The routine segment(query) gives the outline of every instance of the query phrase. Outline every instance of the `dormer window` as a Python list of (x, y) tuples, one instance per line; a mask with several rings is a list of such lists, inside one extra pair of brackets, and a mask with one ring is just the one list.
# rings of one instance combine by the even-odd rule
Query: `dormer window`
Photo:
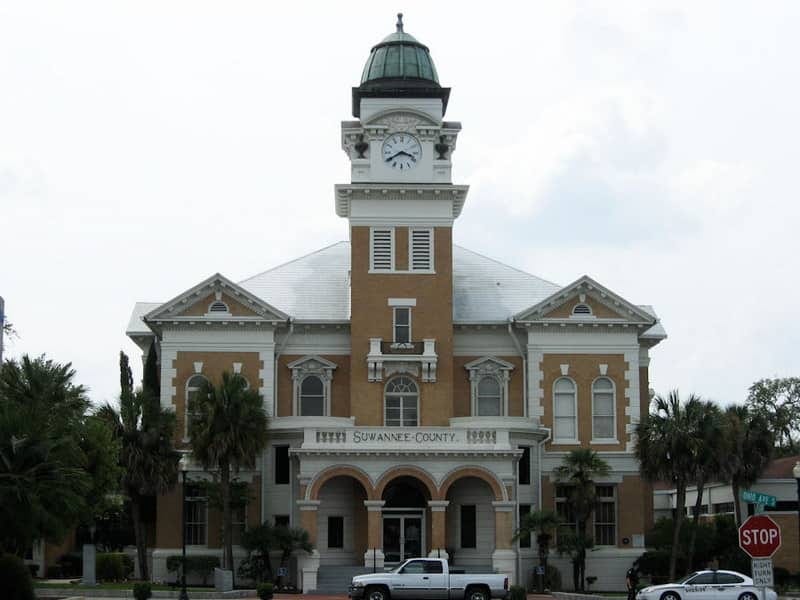
[(590, 306), (584, 303), (579, 303), (574, 306), (572, 311), (572, 315), (581, 317), (582, 316), (592, 316), (592, 311)]

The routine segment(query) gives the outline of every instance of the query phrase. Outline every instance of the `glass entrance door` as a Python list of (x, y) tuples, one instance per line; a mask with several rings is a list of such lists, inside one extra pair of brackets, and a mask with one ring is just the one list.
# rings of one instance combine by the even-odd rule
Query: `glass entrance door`
[(407, 559), (422, 556), (424, 545), (424, 530), (422, 517), (418, 515), (383, 515), (383, 550), (386, 563), (400, 563)]

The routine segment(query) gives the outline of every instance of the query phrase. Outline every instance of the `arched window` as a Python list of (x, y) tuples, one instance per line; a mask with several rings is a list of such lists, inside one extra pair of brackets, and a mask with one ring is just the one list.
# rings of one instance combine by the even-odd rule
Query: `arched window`
[(308, 375), (302, 381), (300, 387), (299, 406), (300, 416), (324, 416), (325, 412), (325, 391), (323, 382), (320, 377), (313, 375)]
[(188, 438), (189, 432), (189, 424), (192, 418), (193, 414), (191, 411), (191, 404), (199, 391), (209, 381), (203, 375), (195, 374), (188, 379), (186, 384), (185, 403), (185, 421), (184, 425), (185, 437)]
[(398, 376), (388, 382), (385, 389), (385, 426), (418, 426), (418, 407), (419, 395), (416, 383), (410, 378), (406, 376)]
[(577, 425), (577, 398), (575, 382), (571, 379), (563, 377), (556, 380), (554, 387), (554, 432), (553, 436), (555, 441), (576, 441), (578, 438)]
[(498, 416), (502, 415), (502, 394), (500, 384), (494, 376), (483, 376), (478, 383), (477, 396), (477, 400), (478, 416)]
[(615, 439), (615, 400), (614, 385), (611, 379), (607, 377), (600, 377), (593, 382), (592, 389), (592, 437), (596, 440), (606, 440)]

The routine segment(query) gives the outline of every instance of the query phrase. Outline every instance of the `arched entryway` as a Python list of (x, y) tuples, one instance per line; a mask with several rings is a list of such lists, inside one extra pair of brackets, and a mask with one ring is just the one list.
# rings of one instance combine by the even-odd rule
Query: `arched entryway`
[(382, 543), (385, 564), (395, 564), (407, 559), (427, 555), (428, 541), (430, 537), (430, 519), (427, 514), (428, 503), (431, 499), (431, 494), (426, 484), (415, 477), (408, 475), (401, 475), (390, 480), (382, 488), (381, 500), (384, 502), (381, 515)]
[(368, 546), (367, 509), (364, 503), (368, 498), (367, 491), (359, 480), (349, 475), (338, 475), (325, 480), (318, 489), (317, 536), (316, 546), (320, 555), (320, 566), (351, 565), (360, 563)]
[(485, 479), (474, 476), (465, 476), (454, 479), (444, 491), (448, 502), (446, 518), (446, 543), (454, 565), (469, 568), (484, 568), (492, 566), (492, 554), (495, 549), (495, 534), (496, 520), (494, 504), (496, 493)]

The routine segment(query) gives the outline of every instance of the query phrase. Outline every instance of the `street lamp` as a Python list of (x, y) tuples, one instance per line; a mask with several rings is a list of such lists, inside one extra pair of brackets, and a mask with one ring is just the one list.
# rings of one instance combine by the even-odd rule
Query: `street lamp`
[(793, 475), (796, 480), (797, 486), (797, 495), (798, 505), (797, 509), (798, 517), (798, 550), (800, 555), (800, 460), (797, 460), (792, 470)]
[(188, 452), (182, 452), (179, 464), (182, 477), (182, 485), (181, 528), (182, 546), (181, 581), (181, 591), (179, 596), (179, 600), (189, 600), (186, 585), (186, 477), (189, 464)]

